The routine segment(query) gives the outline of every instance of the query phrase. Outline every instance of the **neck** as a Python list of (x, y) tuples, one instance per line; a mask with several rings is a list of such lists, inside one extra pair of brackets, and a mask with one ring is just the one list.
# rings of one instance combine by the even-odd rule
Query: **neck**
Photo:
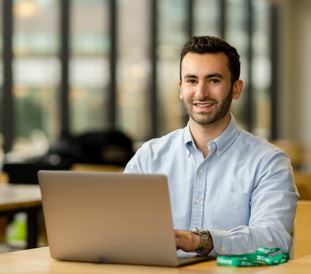
[(208, 156), (208, 151), (207, 144), (211, 141), (217, 137), (226, 129), (229, 124), (231, 120), (231, 116), (229, 112), (226, 116), (214, 123), (205, 125), (201, 125), (190, 119), (189, 124), (191, 133), (195, 143), (198, 149), (203, 153), (204, 157)]

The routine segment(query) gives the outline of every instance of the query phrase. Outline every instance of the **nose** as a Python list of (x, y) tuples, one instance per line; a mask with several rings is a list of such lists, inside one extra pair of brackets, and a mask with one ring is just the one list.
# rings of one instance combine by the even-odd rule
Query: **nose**
[(207, 85), (205, 83), (201, 83), (197, 85), (196, 91), (196, 95), (197, 99), (202, 99), (208, 96), (209, 93)]

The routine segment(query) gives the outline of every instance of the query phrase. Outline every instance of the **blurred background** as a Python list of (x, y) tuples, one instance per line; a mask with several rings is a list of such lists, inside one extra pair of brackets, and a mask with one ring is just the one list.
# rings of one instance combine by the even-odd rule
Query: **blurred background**
[[(242, 67), (241, 76), (245, 83), (245, 89), (241, 99), (233, 104), (232, 110), (241, 127), (255, 134), (266, 138), (287, 152), (292, 162), (297, 187), (302, 200), (311, 200), (311, 106), (311, 0), (0, 0), (0, 187), (0, 203), (6, 210), (8, 201), (12, 204), (14, 190), (20, 200), (30, 193), (19, 192), (27, 184), (37, 184), (37, 171), (41, 169), (59, 169), (109, 171), (121, 171), (138, 147), (145, 141), (186, 125), (187, 116), (179, 99), (178, 79), (179, 75), (179, 56), (182, 45), (191, 35), (215, 35), (223, 38), (237, 48), (241, 56)], [(9, 243), (21, 239), (25, 248), (26, 228), (25, 215), (14, 216), (17, 209), (5, 214), (2, 207), (0, 214), (9, 215), (9, 219), (0, 218), (0, 240)], [(33, 224), (33, 241), (37, 233), (36, 222), (28, 218), (28, 224)], [(36, 189), (30, 201), (40, 202)], [(300, 239), (304, 247), (311, 245), (306, 243), (307, 236)], [(13, 184), (22, 184), (21, 188), (15, 188)], [(295, 226), (295, 234), (300, 229)]]
[(187, 116), (178, 97), (179, 52), (186, 39), (193, 35), (215, 35), (225, 39), (239, 50), (242, 63), (242, 78), (245, 83), (245, 89), (241, 100), (233, 105), (233, 112), (242, 127), (279, 144), (302, 151), (299, 155), (300, 167), (310, 169), (311, 124), (309, 120), (311, 96), (310, 58), (311, 46), (311, 1), (305, 0), (130, 0), (0, 0), (0, 142), (1, 146), (0, 167), (6, 162), (17, 162), (44, 155), (51, 149), (51, 145), (72, 137), (91, 132), (121, 131), (132, 141), (134, 151), (144, 140), (162, 135), (186, 124)]

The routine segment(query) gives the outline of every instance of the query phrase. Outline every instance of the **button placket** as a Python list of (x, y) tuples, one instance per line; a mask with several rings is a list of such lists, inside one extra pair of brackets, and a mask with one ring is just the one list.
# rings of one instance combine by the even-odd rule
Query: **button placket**
[(204, 160), (204, 161), (200, 166), (197, 171), (196, 179), (194, 189), (194, 193), (193, 198), (194, 196), (194, 202), (192, 206), (192, 215), (191, 226), (192, 228), (196, 227), (201, 228), (203, 223), (204, 203), (205, 185), (205, 181), (206, 171), (205, 173), (207, 167), (206, 160)]

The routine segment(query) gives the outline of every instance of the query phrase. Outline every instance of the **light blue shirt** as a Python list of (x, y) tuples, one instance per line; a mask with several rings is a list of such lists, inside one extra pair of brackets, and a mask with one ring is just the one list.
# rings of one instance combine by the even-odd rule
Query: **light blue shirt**
[(168, 181), (174, 225), (176, 229), (188, 230), (196, 228), (209, 230), (212, 236), (214, 245), (213, 255), (230, 254), (253, 253), (258, 246), (273, 247), (279, 247), (286, 251), (291, 249), (291, 238), (298, 194), (294, 184), (291, 164), (286, 154), (265, 140), (257, 137), (239, 128), (233, 118), (223, 133), (208, 144), (209, 154), (205, 159), (201, 151), (197, 149), (190, 133), (189, 126), (172, 132), (160, 138), (153, 139), (143, 144), (125, 168), (125, 173), (154, 173), (167, 175)]

